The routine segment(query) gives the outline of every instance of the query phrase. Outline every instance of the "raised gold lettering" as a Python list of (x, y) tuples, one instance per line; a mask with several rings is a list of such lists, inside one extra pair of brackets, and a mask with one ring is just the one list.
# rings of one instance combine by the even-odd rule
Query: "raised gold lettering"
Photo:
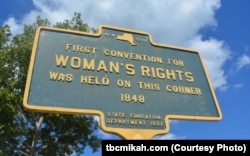
[(194, 80), (193, 76), (191, 72), (185, 72), (186, 80), (186, 81), (190, 82), (194, 82)]
[(126, 117), (124, 112), (107, 112), (108, 116), (108, 117), (119, 118), (125, 118)]
[(102, 70), (106, 72), (108, 71), (105, 63), (104, 60), (100, 60), (99, 65), (98, 63), (97, 71), (101, 71)]
[(64, 74), (66, 73), (62, 73), (54, 72), (50, 71), (49, 74), (50, 80), (53, 80), (70, 82), (73, 80), (73, 75), (68, 73)]
[[(65, 67), (69, 66), (74, 69), (80, 69), (82, 66), (82, 69), (92, 71), (96, 70), (97, 71), (102, 71), (106, 73), (109, 72), (111, 73), (114, 72), (118, 74), (120, 71), (120, 64), (117, 62), (113, 62), (111, 61), (107, 62), (103, 61), (105, 60), (95, 61), (95, 59), (90, 59), (78, 57), (73, 57), (62, 55), (55, 55), (55, 60), (57, 68), (58, 67)], [(127, 64), (126, 67), (127, 73), (132, 75), (135, 74), (135, 70), (132, 68), (135, 67), (131, 64)]]
[(155, 121), (150, 121), (150, 125), (153, 126), (161, 127), (164, 126), (163, 122)]
[(162, 64), (163, 62), (161, 57), (151, 56), (143, 54), (139, 54), (138, 52), (128, 52), (117, 50), (112, 50), (106, 48), (102, 50), (104, 51), (103, 52), (105, 56), (109, 56), (113, 57), (129, 59), (137, 61), (151, 62), (156, 63)]
[(127, 75), (133, 76), (134, 74), (135, 76), (135, 72), (134, 65), (133, 64), (126, 64), (125, 66)]
[(67, 43), (65, 46), (65, 50), (67, 51), (72, 50), (74, 52), (79, 52), (88, 54), (91, 53), (95, 54), (97, 49), (96, 47), (84, 46), (83, 45), (71, 44)]
[(184, 67), (184, 61), (182, 60), (172, 59), (168, 59), (168, 64), (171, 65), (172, 64), (176, 66)]
[(193, 95), (202, 95), (202, 92), (200, 88), (192, 87), (181, 86), (171, 85), (166, 85), (166, 91), (176, 93), (188, 94)]
[(96, 85), (100, 85), (107, 86), (111, 83), (110, 82), (109, 78), (105, 77), (99, 78), (99, 77), (87, 75), (88, 76), (81, 75), (80, 79), (80, 83), (85, 84)]
[(151, 83), (139, 81), (137, 82), (140, 89), (150, 90), (159, 91), (160, 89), (160, 84), (156, 83)]
[(173, 80), (176, 81), (176, 80), (183, 81), (184, 77), (186, 81), (192, 83), (190, 82), (194, 82), (194, 80), (193, 76), (191, 72), (186, 72), (179, 70), (167, 69), (151, 67), (146, 66), (142, 65), (141, 68), (141, 75), (144, 77), (154, 78), (163, 79)]

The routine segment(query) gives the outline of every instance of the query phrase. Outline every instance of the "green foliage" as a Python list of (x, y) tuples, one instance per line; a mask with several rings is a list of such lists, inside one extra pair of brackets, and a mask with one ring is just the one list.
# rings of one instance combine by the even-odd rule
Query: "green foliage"
[[(35, 31), (38, 26), (51, 26), (50, 22), (46, 19), (42, 19), (38, 16), (34, 25), (24, 25), (23, 33), (13, 36), (8, 25), (0, 27), (0, 155), (61, 155), (70, 154), (74, 152), (77, 154), (82, 154), (87, 146), (90, 146), (94, 152), (100, 148), (101, 140), (93, 133), (99, 128), (97, 123), (92, 116), (78, 115), (66, 115), (60, 114), (38, 113), (26, 111), (23, 109), (22, 104), (27, 74)], [(81, 14), (75, 13), (72, 19), (57, 23), (54, 27), (82, 31), (93, 32), (97, 31), (81, 21)]]

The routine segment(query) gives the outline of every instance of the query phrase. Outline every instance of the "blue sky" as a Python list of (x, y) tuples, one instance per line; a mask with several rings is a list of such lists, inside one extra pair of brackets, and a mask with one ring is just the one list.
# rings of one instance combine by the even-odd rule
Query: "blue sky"
[[(53, 23), (72, 18), (74, 12), (80, 12), (84, 21), (92, 27), (96, 28), (102, 24), (138, 30), (150, 33), (154, 41), (158, 43), (183, 47), (195, 49), (201, 52), (208, 70), (209, 75), (212, 81), (222, 113), (222, 120), (214, 122), (202, 121), (188, 121), (176, 120), (170, 122), (170, 130), (168, 134), (156, 137), (153, 139), (250, 139), (250, 112), (249, 93), (250, 84), (249, 80), (250, 76), (250, 25), (249, 18), (250, 12), (249, 8), (250, 2), (245, 0), (238, 1), (232, 0), (210, 0), (206, 1), (202, 0), (166, 0), (162, 1), (158, 0), (153, 1), (149, 0), (142, 0), (138, 1), (130, 0), (125, 1), (111, 0), (77, 0), (73, 1), (67, 0), (9, 0), (1, 4), (0, 15), (0, 21), (1, 25), (6, 24), (10, 25), (13, 33), (18, 33), (22, 32), (23, 25), (33, 23), (38, 15), (49, 20)], [(98, 134), (104, 139), (120, 139), (119, 137), (99, 131)], [(99, 151), (94, 155), (100, 155)]]

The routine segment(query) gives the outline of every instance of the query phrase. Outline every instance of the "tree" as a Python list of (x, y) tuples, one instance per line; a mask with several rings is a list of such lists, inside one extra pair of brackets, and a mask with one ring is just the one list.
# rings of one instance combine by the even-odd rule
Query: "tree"
[[(95, 153), (101, 146), (101, 139), (96, 136), (94, 132), (99, 128), (98, 124), (92, 116), (78, 115), (55, 114), (45, 113), (37, 113), (23, 110), (22, 104), (27, 74), (35, 31), (38, 26), (51, 26), (50, 22), (46, 19), (42, 19), (38, 16), (34, 24), (24, 26), (23, 33), (13, 36), (10, 31), (10, 27), (6, 25), (0, 27), (0, 107), (0, 155), (62, 155), (74, 153), (81, 154), (84, 152), (85, 147), (90, 146)], [(90, 27), (82, 21), (80, 13), (75, 13), (72, 19), (57, 23), (52, 27), (91, 32), (95, 32), (96, 30)]]

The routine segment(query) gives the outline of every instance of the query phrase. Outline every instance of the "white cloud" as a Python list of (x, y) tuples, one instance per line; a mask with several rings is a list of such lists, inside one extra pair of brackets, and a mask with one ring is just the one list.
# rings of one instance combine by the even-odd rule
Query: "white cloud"
[(172, 133), (170, 133), (163, 135), (159, 135), (153, 138), (155, 140), (174, 140), (185, 139), (185, 136), (178, 136)]
[(197, 49), (201, 54), (205, 61), (205, 66), (207, 67), (209, 76), (210, 76), (213, 83), (214, 88), (224, 88), (227, 83), (225, 73), (223, 69), (223, 66), (225, 63), (230, 57), (230, 50), (225, 46), (223, 42), (213, 38), (211, 38), (208, 40), (202, 40), (201, 36), (200, 35), (193, 38), (189, 41), (187, 42), (190, 47), (194, 49)]
[(237, 68), (240, 69), (246, 66), (250, 65), (250, 56), (249, 56), (245, 54), (244, 54), (238, 59), (237, 64)]
[(18, 34), (22, 32), (23, 26), (18, 23), (15, 18), (11, 17), (12, 18), (6, 19), (8, 20), (4, 22), (3, 25), (7, 25), (11, 26), (11, 32), (14, 34)]
[[(187, 137), (183, 136), (178, 136), (172, 133), (166, 133), (168, 134), (158, 135), (152, 138), (155, 140), (173, 140), (184, 139)], [(169, 120), (168, 123), (169, 121), (169, 126), (171, 127), (175, 125), (173, 124), (176, 124), (180, 121), (178, 120)]]
[(233, 85), (233, 88), (237, 88), (235, 89), (240, 88), (244, 86), (242, 83), (238, 83), (238, 84)]

